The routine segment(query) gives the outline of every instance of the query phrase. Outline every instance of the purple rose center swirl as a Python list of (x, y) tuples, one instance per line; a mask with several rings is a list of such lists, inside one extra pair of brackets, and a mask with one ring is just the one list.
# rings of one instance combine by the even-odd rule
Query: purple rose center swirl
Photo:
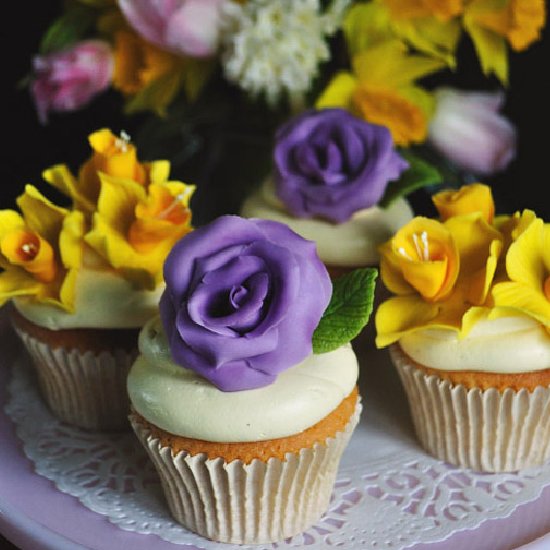
[(293, 215), (304, 218), (321, 217), (337, 223), (347, 221), (356, 211), (376, 205), (383, 195), (388, 183), (399, 178), (402, 172), (408, 168), (408, 163), (395, 151), (390, 132), (387, 128), (366, 122), (341, 109), (327, 109), (318, 111), (308, 111), (292, 119), (278, 130), (274, 152), (274, 165), (277, 194)]
[(166, 287), (160, 302), (161, 316), (174, 361), (197, 372), (226, 392), (260, 387), (273, 382), (279, 373), (305, 359), (312, 351), (312, 335), (330, 299), (332, 287), (326, 269), (317, 256), (314, 243), (305, 240), (281, 223), (264, 220), (247, 220), (234, 216), (224, 216), (190, 233), (177, 243), (168, 256), (164, 268)]

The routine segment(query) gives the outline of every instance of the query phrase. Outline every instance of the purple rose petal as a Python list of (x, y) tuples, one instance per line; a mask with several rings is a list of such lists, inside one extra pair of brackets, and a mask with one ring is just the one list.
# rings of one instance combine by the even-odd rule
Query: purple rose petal
[(408, 164), (395, 150), (388, 128), (368, 123), (341, 109), (326, 109), (317, 111), (310, 110), (292, 119), (278, 130), (274, 152), (274, 165), (277, 194), (292, 214), (298, 217), (309, 218), (317, 216), (338, 223), (348, 220), (356, 211), (376, 205), (382, 197), (388, 183), (399, 178), (402, 172), (408, 168)]

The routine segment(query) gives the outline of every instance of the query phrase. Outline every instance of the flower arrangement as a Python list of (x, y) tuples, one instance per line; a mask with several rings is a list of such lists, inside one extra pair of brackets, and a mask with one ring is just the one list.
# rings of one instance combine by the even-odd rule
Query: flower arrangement
[(495, 210), (490, 187), (478, 183), (464, 186), (457, 190), (447, 190), (433, 195), (433, 202), (439, 213), (439, 220), (416, 217), (380, 248), (381, 257), (380, 274), (385, 285), (394, 295), (379, 306), (376, 316), (377, 347), (385, 347), (395, 342), (408, 333), (428, 328), (436, 328), (454, 331), (460, 338), (465, 336), (479, 320), (510, 316), (528, 316), (550, 331), (550, 226), (530, 210), (507, 215), (494, 216)]
[(68, 198), (71, 203), (68, 207), (56, 206), (34, 186), (27, 185), (24, 192), (17, 200), (20, 212), (9, 209), (0, 211), (0, 305), (14, 297), (27, 297), (35, 302), (53, 305), (70, 312), (74, 310), (76, 282), (79, 270), (86, 266), (113, 270), (132, 283), (136, 288), (153, 289), (162, 281), (162, 267), (165, 257), (173, 244), (192, 229), (189, 202), (195, 186), (169, 180), (170, 164), (166, 161), (140, 162), (135, 147), (125, 133), (118, 137), (108, 129), (101, 129), (88, 136), (93, 153), (80, 167), (76, 176), (63, 163), (43, 171), (44, 179)]
[[(110, 87), (124, 96), (124, 108), (128, 116), (144, 111), (154, 113), (141, 124), (133, 139), (151, 159), (163, 155), (170, 159), (175, 173), (198, 183), (196, 203), (202, 217), (203, 206), (215, 192), (224, 211), (237, 211), (244, 195), (271, 169), (271, 152), (276, 129), (291, 117), (307, 109), (343, 108), (367, 122), (387, 127), (396, 146), (434, 161), (440, 169), (459, 171), (458, 183), (504, 170), (516, 154), (516, 128), (500, 113), (504, 100), (503, 91), (459, 91), (432, 83), (460, 69), (459, 45), (470, 40), (482, 70), (494, 89), (509, 85), (508, 51), (522, 52), (539, 39), (546, 18), (544, 1), (456, 0), (434, 3), (405, 0), (187, 0), (152, 2), (141, 0), (71, 0), (46, 34), (33, 64), (30, 86), (40, 119), (46, 122), (52, 112), (76, 111)], [(233, 185), (213, 184), (212, 179), (222, 180), (231, 172)], [(452, 173), (442, 175), (451, 184)]]

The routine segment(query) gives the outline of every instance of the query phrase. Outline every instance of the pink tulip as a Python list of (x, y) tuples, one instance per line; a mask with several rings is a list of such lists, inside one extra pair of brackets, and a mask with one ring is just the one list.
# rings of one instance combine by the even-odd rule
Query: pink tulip
[(138, 34), (147, 41), (173, 53), (187, 55), (195, 57), (203, 57), (213, 55), (217, 50), (220, 32), (221, 14), (221, 9), (226, 0), (118, 0), (119, 6), (128, 22)]
[(31, 90), (40, 121), (46, 124), (49, 111), (65, 112), (73, 111), (84, 106), (95, 96), (106, 89), (110, 84), (113, 67), (111, 49), (107, 43), (99, 40), (82, 41), (69, 49), (42, 56), (37, 56), (33, 59), (34, 79), (31, 86)]
[(446, 88), (436, 91), (436, 109), (430, 124), (428, 140), (433, 147), (461, 169), (480, 175), (489, 175), (504, 170), (516, 155), (516, 130), (514, 125), (499, 112), (504, 102), (504, 94), (500, 92), (467, 92)]

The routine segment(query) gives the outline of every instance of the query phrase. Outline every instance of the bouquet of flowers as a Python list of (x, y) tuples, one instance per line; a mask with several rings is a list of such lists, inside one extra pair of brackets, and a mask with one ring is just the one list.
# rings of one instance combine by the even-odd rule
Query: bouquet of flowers
[[(280, 125), (303, 110), (341, 107), (370, 123), (387, 127), (398, 148), (436, 164), (446, 185), (457, 185), (504, 170), (516, 154), (515, 126), (500, 113), (505, 98), (503, 90), (508, 84), (508, 50), (523, 51), (539, 38), (546, 18), (544, 0), (446, 0), (438, 3), (423, 0), (135, 0), (67, 0), (63, 12), (44, 35), (39, 53), (34, 59), (30, 87), (40, 120), (46, 123), (53, 113), (81, 110), (99, 94), (111, 88), (123, 95), (126, 115), (149, 112), (132, 139), (149, 158), (168, 158), (177, 177), (198, 184), (193, 210), (199, 222), (237, 209), (246, 193), (261, 180), (270, 169), (274, 134)], [(466, 41), (474, 47), (480, 67), (496, 91), (460, 90), (438, 85), (445, 76), (460, 69), (459, 46)], [(209, 208), (215, 195), (218, 211)]]

